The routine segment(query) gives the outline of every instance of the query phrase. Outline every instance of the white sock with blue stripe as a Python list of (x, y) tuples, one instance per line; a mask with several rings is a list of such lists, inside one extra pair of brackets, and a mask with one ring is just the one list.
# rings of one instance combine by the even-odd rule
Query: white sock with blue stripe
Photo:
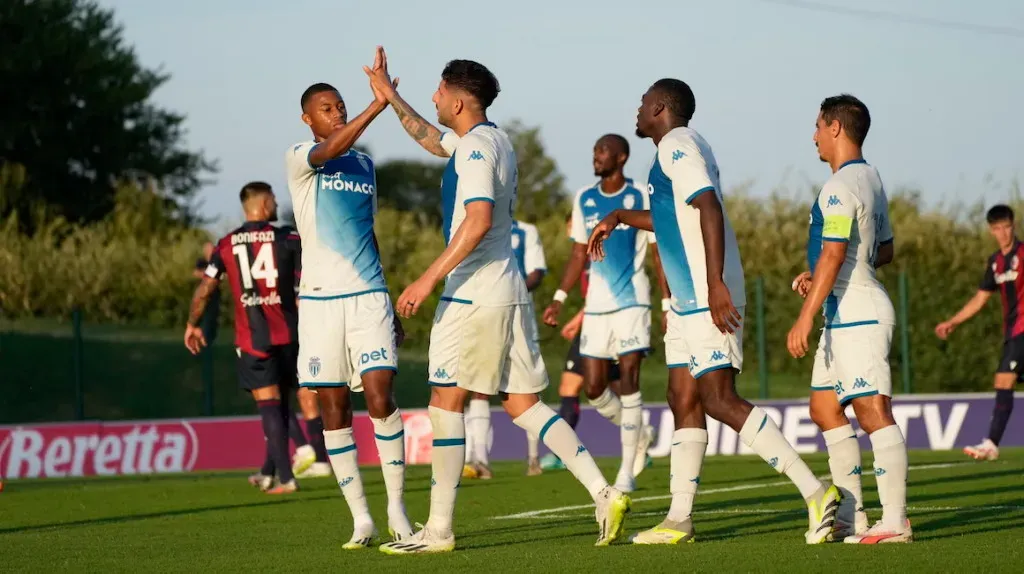
[(330, 462), (341, 490), (352, 514), (356, 531), (373, 523), (371, 518), (358, 467), (356, 446), (353, 439), (352, 427), (335, 430), (327, 430), (323, 432), (326, 448)]
[(432, 468), (432, 481), (429, 517), (426, 526), (443, 538), (451, 534), (456, 496), (461, 477), (465, 454), (465, 426), (463, 414), (431, 406), (428, 410), (433, 429)]
[(708, 443), (708, 433), (705, 429), (695, 428), (682, 428), (674, 431), (672, 438), (670, 469), (670, 491), (673, 499), (666, 519), (676, 522), (682, 522), (691, 516), (695, 496), (699, 485), (702, 466)]
[(515, 424), (529, 433), (534, 433), (565, 464), (567, 469), (584, 485), (594, 499), (608, 484), (589, 452), (581, 443), (578, 437), (571, 427), (547, 405), (539, 401), (514, 420)]
[(622, 421), (622, 404), (618, 396), (613, 393), (610, 388), (605, 388), (602, 394), (598, 397), (594, 399), (588, 399), (591, 405), (604, 417), (617, 426), (620, 426)]
[(640, 392), (621, 396), (621, 405), (622, 413), (621, 417), (620, 436), (622, 447), (622, 457), (619, 478), (632, 477), (634, 462), (637, 454), (636, 450), (642, 424), (642, 401)]
[(856, 515), (851, 513), (864, 508), (861, 476), (862, 472), (861, 451), (855, 432), (850, 424), (822, 432), (829, 456), (829, 465), (832, 483), (838, 488), (843, 495), (843, 501), (836, 517), (853, 524)]
[(412, 534), (406, 515), (403, 499), (405, 470), (404, 425), (400, 410), (396, 408), (394, 412), (383, 419), (372, 418), (375, 436), (375, 441), (379, 455), (381, 467), (388, 498), (388, 510), (389, 522), (395, 529), (401, 529), (400, 535), (405, 536)]
[(805, 500), (809, 499), (817, 493), (822, 484), (786, 439), (776, 424), (762, 408), (754, 406), (739, 434), (742, 441), (779, 473), (784, 473), (797, 487)]
[(905, 439), (898, 425), (891, 425), (869, 434), (874, 454), (874, 467), (880, 503), (883, 509), (882, 522), (887, 529), (897, 532), (904, 531), (906, 520), (906, 499), (908, 468), (908, 457)]

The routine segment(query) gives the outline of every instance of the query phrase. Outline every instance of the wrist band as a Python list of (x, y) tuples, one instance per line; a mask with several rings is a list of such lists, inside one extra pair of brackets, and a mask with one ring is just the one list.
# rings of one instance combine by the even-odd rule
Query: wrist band
[(558, 289), (553, 296), (553, 300), (562, 303), (566, 300), (567, 296), (566, 292), (560, 289)]

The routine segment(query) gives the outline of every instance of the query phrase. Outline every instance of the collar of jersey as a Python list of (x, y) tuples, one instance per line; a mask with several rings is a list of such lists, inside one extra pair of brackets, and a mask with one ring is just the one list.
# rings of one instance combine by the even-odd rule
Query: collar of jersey
[(595, 188), (598, 192), (598, 193), (604, 197), (609, 198), (615, 197), (623, 192), (631, 185), (632, 181), (630, 178), (626, 178), (623, 186), (619, 189), (611, 194), (605, 193), (602, 189), (599, 181), (595, 184)]
[(488, 121), (484, 121), (486, 122), (481, 122), (473, 126), (467, 133), (471, 132), (478, 127), (482, 126), (497, 127), (495, 123)]
[(847, 166), (857, 164), (867, 164), (866, 160), (862, 159), (856, 159), (845, 162), (839, 167), (839, 171), (840, 170)]

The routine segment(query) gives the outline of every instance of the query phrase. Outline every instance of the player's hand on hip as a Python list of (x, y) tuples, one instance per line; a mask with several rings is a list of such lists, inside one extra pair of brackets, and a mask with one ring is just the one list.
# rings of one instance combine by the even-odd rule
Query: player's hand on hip
[(399, 317), (396, 314), (394, 318), (393, 324), (395, 339), (395, 343), (396, 347), (400, 347), (403, 343), (406, 337), (406, 333)]
[(543, 314), (543, 320), (545, 324), (552, 327), (556, 327), (558, 324), (558, 317), (562, 308), (562, 303), (558, 301), (552, 301), (545, 310)]
[(810, 290), (812, 282), (812, 275), (808, 270), (800, 274), (793, 280), (791, 289), (803, 298), (806, 298)]
[(201, 328), (187, 324), (184, 336), (184, 343), (186, 347), (193, 355), (197, 355), (207, 344), (206, 340)]
[(943, 340), (947, 339), (950, 334), (955, 330), (956, 326), (952, 321), (945, 321), (936, 326), (935, 332), (938, 337)]
[(588, 241), (587, 253), (590, 258), (595, 261), (601, 261), (605, 256), (603, 245), (605, 240), (609, 237), (619, 223), (617, 211), (612, 211), (609, 215), (602, 219), (594, 228)]
[(787, 339), (787, 347), (791, 355), (795, 358), (801, 358), (806, 355), (809, 347), (808, 343), (808, 339), (813, 326), (813, 317), (806, 320), (802, 315), (795, 323), (788, 334)]
[(738, 311), (734, 306), (731, 300), (731, 295), (728, 288), (724, 282), (720, 280), (713, 283), (709, 284), (708, 299), (709, 308), (713, 322), (722, 333), (733, 333), (740, 327), (742, 319)]
[(404, 290), (396, 303), (396, 311), (399, 316), (403, 318), (408, 318), (417, 313), (421, 305), (431, 294), (436, 283), (425, 276), (420, 278)]

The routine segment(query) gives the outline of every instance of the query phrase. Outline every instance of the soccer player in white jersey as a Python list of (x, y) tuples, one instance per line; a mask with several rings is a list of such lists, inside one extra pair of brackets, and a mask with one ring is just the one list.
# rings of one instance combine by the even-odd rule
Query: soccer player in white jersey
[(735, 236), (724, 208), (718, 167), (710, 147), (704, 138), (688, 126), (695, 109), (695, 97), (687, 84), (677, 79), (662, 79), (653, 84), (643, 97), (637, 118), (637, 136), (652, 139), (658, 148), (648, 179), (651, 210), (615, 210), (594, 228), (588, 250), (598, 260), (605, 254), (603, 242), (620, 223), (655, 232), (672, 297), (665, 343), (669, 375), (668, 399), (675, 421), (671, 452), (671, 507), (664, 522), (632, 537), (637, 544), (673, 544), (694, 539), (691, 514), (708, 440), (705, 414), (731, 427), (743, 442), (777, 471), (792, 479), (808, 505), (809, 529), (805, 534), (806, 543), (822, 543), (830, 536), (841, 495), (835, 486), (824, 486), (801, 459), (766, 412), (736, 395), (735, 376), (742, 368), (742, 323), (745, 300), (744, 276)]
[(312, 130), (313, 139), (290, 146), (285, 155), (288, 182), (299, 232), (303, 236), (302, 269), (299, 302), (299, 383), (318, 392), (324, 427), (324, 440), (330, 462), (353, 517), (355, 530), (345, 549), (366, 548), (377, 535), (368, 507), (358, 467), (356, 446), (353, 439), (351, 392), (363, 392), (374, 430), (388, 497), (388, 526), (394, 541), (413, 535), (402, 501), (404, 485), (404, 423), (392, 395), (392, 381), (397, 368), (396, 349), (404, 335), (389, 298), (373, 226), (376, 207), (375, 171), (371, 157), (351, 149), (369, 123), (387, 107), (387, 101), (379, 93), (365, 110), (349, 122), (344, 102), (336, 89), (323, 83), (310, 86), (301, 96), (302, 119)]
[[(650, 349), (650, 285), (645, 268), (647, 251), (649, 245), (660, 279), (661, 269), (653, 234), (621, 224), (605, 242), (606, 257), (602, 261), (592, 263), (590, 270), (590, 285), (586, 295), (580, 345), (584, 374), (584, 393), (602, 416), (614, 421), (620, 417), (621, 463), (614, 485), (619, 491), (632, 492), (635, 488), (635, 476), (643, 467), (651, 436), (643, 427), (639, 376), (642, 358)], [(559, 288), (544, 314), (544, 323), (555, 327), (564, 301), (585, 267), (590, 230), (615, 209), (649, 209), (648, 194), (634, 186), (624, 175), (623, 168), (630, 154), (627, 139), (617, 134), (606, 134), (595, 143), (593, 153), (594, 171), (601, 181), (577, 192), (573, 201), (571, 235), (574, 245)], [(613, 394), (608, 385), (608, 370), (616, 358), (619, 362), (621, 398)]]
[(413, 315), (444, 277), (446, 282), (431, 333), (429, 355), (431, 395), (429, 410), (433, 431), (431, 509), (425, 527), (408, 540), (383, 545), (380, 550), (393, 554), (448, 552), (454, 548), (453, 519), (455, 500), (464, 461), (465, 437), (463, 410), (470, 392), (500, 396), (503, 406), (516, 425), (537, 435), (563, 462), (592, 495), (601, 532), (596, 545), (606, 545), (620, 537), (630, 498), (609, 486), (591, 456), (569, 425), (536, 396), (548, 383), (539, 350), (530, 330), (529, 295), (512, 253), (511, 235), (517, 183), (517, 159), (508, 135), (487, 120), (486, 111), (499, 92), (498, 80), (485, 66), (469, 60), (453, 60), (445, 66), (434, 99), (439, 123), (453, 130), (443, 134), (414, 111), (392, 87), (382, 49), (378, 50), (386, 65), (366, 70), (376, 90), (386, 95), (408, 133), (433, 155), (450, 158), (442, 183), (443, 231), (447, 247), (416, 282), (405, 289), (395, 306), (401, 316)]
[[(875, 269), (892, 261), (894, 253), (887, 198), (878, 171), (864, 161), (861, 148), (871, 126), (868, 108), (856, 98), (845, 94), (825, 99), (820, 106), (814, 138), (821, 161), (830, 164), (833, 174), (821, 190), (811, 210), (807, 257), (811, 275), (798, 276), (793, 288), (806, 298), (787, 340), (789, 351), (796, 358), (806, 355), (815, 315), (823, 309), (824, 328), (818, 342), (811, 380), (810, 416), (824, 433), (833, 481), (845, 497), (838, 513), (834, 538), (850, 543), (872, 544), (912, 541), (912, 531), (906, 516), (906, 487), (908, 460), (904, 438), (893, 417), (891, 406), (892, 387), (889, 355), (895, 320), (893, 305), (883, 285), (877, 280)], [(860, 426), (868, 433), (874, 453), (874, 468), (883, 518), (869, 529), (862, 498), (860, 448), (854, 431), (843, 410), (851, 403)]]
[[(465, 418), (466, 430), (466, 464), (463, 470), (462, 478), (478, 478), (487, 480), (493, 477), (488, 461), (491, 426), (491, 417), (489, 395), (472, 392)], [(546, 261), (538, 230), (534, 225), (520, 221), (513, 221), (511, 236), (511, 244), (519, 272), (526, 284), (527, 290), (532, 293), (541, 283), (546, 272)], [(527, 457), (527, 475), (532, 476), (542, 474), (538, 455), (539, 437), (527, 431), (528, 452)], [(528, 301), (527, 319), (534, 341), (539, 345), (539, 336), (532, 299)], [(539, 361), (537, 367), (543, 367), (543, 362)]]

